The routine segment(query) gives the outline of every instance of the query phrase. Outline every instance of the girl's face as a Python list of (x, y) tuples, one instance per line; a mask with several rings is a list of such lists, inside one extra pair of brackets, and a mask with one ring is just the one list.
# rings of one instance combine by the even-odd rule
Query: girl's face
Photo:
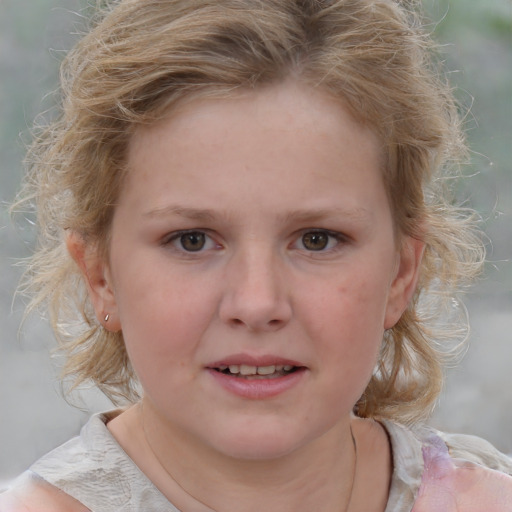
[(195, 100), (173, 112), (169, 119), (139, 130), (132, 139), (128, 157), (128, 176), (113, 218), (110, 261), (101, 284), (92, 284), (92, 296), (99, 314), (110, 313), (110, 328), (121, 328), (129, 355), (145, 393), (145, 401), (167, 428), (186, 433), (189, 441), (227, 455), (249, 459), (276, 457), (307, 446), (348, 422), (353, 407), (366, 387), (374, 369), (384, 330), (396, 324), (414, 289), (422, 244), (406, 237), (397, 250), (391, 212), (381, 174), (383, 156), (378, 138), (349, 115), (343, 106), (319, 92), (293, 83), (286, 83), (223, 100)]

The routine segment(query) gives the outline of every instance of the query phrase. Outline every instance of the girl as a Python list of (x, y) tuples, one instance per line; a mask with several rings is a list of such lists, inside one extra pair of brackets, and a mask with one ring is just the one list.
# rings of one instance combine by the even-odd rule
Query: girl
[(68, 56), (63, 66), (63, 114), (34, 143), (25, 197), (36, 204), (42, 242), (29, 270), (35, 305), (47, 302), (56, 335), (68, 357), (66, 371), (79, 384), (91, 378), (112, 400), (128, 399), (132, 406), (92, 417), (80, 435), (36, 462), (0, 500), (0, 511), (263, 511), (512, 511), (512, 462), (482, 439), (438, 433), (421, 426), (440, 392), (444, 347), (459, 329), (446, 317), (454, 292), (478, 273), (484, 253), (469, 214), (448, 202), (441, 178), (465, 153), (453, 98), (429, 59), (430, 42), (405, 3), (388, 0), (123, 0), (111, 3), (95, 27)]

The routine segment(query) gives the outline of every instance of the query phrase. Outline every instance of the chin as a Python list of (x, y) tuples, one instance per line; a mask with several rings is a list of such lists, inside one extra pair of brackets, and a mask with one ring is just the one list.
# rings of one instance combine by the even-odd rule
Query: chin
[(251, 461), (261, 461), (277, 459), (287, 456), (312, 441), (304, 433), (294, 432), (287, 426), (282, 425), (278, 428), (253, 424), (251, 428), (235, 430), (231, 429), (224, 431), (222, 438), (217, 438), (212, 444), (214, 448), (229, 457), (236, 459)]
[(247, 461), (265, 461), (283, 458), (293, 452), (296, 447), (290, 445), (289, 439), (282, 443), (275, 440), (261, 439), (248, 441), (240, 440), (237, 442), (232, 442), (223, 450), (224, 454), (232, 458)]

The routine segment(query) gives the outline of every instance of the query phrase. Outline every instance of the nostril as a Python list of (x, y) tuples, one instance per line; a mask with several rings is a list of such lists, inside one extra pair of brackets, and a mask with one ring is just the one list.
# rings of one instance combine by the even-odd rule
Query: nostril
[(232, 319), (232, 323), (235, 325), (244, 325), (244, 322), (241, 320), (237, 318), (233, 318), (235, 319)]
[(260, 330), (275, 329), (279, 328), (283, 325), (283, 321), (279, 319), (273, 319), (266, 322), (260, 323), (255, 321), (253, 322), (246, 322), (239, 318), (232, 318), (230, 321), (231, 325), (237, 327), (241, 326), (245, 326), (251, 330)]

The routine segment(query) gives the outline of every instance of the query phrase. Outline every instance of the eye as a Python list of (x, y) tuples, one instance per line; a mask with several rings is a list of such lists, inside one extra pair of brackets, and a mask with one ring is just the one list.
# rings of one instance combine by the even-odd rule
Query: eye
[(178, 250), (188, 252), (199, 252), (203, 250), (212, 249), (218, 245), (212, 240), (212, 238), (202, 231), (190, 230), (192, 231), (183, 231), (172, 234), (164, 240), (163, 245), (169, 245)]
[(309, 251), (317, 251), (315, 252), (323, 251), (335, 248), (343, 238), (343, 235), (325, 230), (316, 230), (304, 232), (298, 242), (299, 248)]
[(190, 252), (196, 252), (201, 250), (204, 248), (206, 241), (206, 237), (204, 233), (200, 232), (191, 232), (180, 235), (179, 242), (182, 248)]

